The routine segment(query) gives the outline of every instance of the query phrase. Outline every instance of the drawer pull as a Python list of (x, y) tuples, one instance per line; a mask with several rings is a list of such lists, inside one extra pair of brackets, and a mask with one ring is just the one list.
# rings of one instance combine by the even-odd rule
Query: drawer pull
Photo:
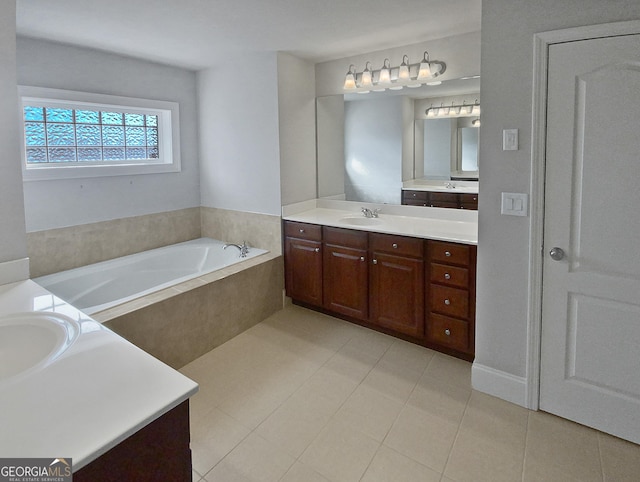
[(301, 233), (301, 234), (305, 232), (305, 230), (303, 229), (299, 229), (299, 233)]
[(445, 299), (444, 302), (444, 304), (448, 306), (451, 305), (451, 301), (449, 299)]
[(418, 195), (416, 193), (412, 193), (412, 196), (415, 197)]
[(313, 250), (317, 253), (320, 252), (320, 248), (318, 247)]
[(398, 248), (398, 244), (397, 243), (393, 243), (392, 246), (395, 250), (396, 249)]
[(446, 280), (450, 280), (451, 279), (451, 275), (449, 273), (445, 273), (444, 275), (444, 279)]
[(445, 251), (445, 256), (447, 257), (451, 257), (451, 252), (447, 251)]
[(451, 334), (451, 333), (450, 329), (445, 329), (444, 332), (446, 336), (450, 336)]
[(377, 265), (378, 261), (377, 263), (377, 259), (373, 259), (373, 264), (376, 265)]
[(365, 257), (363, 255), (361, 258), (360, 256), (360, 261), (363, 262), (365, 261)]

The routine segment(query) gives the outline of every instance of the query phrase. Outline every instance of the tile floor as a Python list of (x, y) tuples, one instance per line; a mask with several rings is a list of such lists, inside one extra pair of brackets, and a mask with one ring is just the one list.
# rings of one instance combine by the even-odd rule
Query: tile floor
[(469, 363), (324, 315), (292, 305), (184, 367), (181, 372), (200, 383), (200, 391), (191, 401), (191, 427), (194, 481), (213, 482), (260, 481), (311, 482), (390, 481), (450, 482), (549, 481), (640, 481), (640, 447), (545, 413), (530, 411), (471, 389)]

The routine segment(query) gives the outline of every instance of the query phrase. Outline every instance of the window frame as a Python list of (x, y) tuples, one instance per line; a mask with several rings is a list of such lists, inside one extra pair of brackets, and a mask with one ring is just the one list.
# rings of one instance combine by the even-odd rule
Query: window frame
[[(147, 174), (181, 172), (179, 121), (179, 104), (175, 102), (146, 99), (28, 86), (19, 86), (20, 110), (20, 130), (22, 138), (21, 161), (24, 181), (33, 181)], [(155, 159), (92, 162), (88, 161), (74, 161), (66, 163), (53, 163), (27, 164), (24, 111), (25, 105), (74, 109), (97, 110), (158, 115), (158, 142), (159, 158)]]

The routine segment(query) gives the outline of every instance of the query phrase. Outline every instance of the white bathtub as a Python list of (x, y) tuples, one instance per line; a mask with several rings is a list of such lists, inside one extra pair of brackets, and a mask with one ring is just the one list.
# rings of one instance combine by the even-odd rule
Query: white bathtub
[(202, 238), (155, 249), (41, 277), (33, 280), (54, 294), (90, 315), (128, 301), (223, 268), (247, 259), (266, 253), (266, 250), (251, 247), (246, 258), (241, 258), (239, 250), (232, 246), (224, 250), (224, 242), (208, 238)]

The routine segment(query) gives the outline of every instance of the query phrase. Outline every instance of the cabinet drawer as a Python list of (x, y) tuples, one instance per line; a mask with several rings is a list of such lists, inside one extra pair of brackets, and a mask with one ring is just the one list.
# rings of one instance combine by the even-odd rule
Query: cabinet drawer
[(449, 202), (433, 201), (433, 200), (427, 204), (431, 207), (444, 208), (457, 209), (459, 206), (457, 202)]
[(478, 204), (476, 203), (463, 203), (460, 205), (460, 209), (474, 210), (478, 210)]
[(422, 201), (423, 200), (412, 200), (405, 198), (403, 198), (402, 203), (403, 205), (420, 206), (428, 206), (429, 204), (426, 200)]
[(460, 197), (459, 200), (462, 203), (468, 203), (473, 204), (473, 203), (477, 204), (478, 200), (478, 195), (476, 194), (459, 194)]
[(469, 291), (460, 289), (447, 287), (435, 284), (430, 284), (430, 310), (443, 314), (464, 319), (468, 318), (469, 312)]
[(427, 336), (429, 340), (440, 345), (449, 347), (456, 350), (465, 351), (469, 351), (469, 326), (468, 322), (447, 317), (435, 314), (431, 314), (429, 320), (427, 330)]
[(470, 247), (467, 245), (433, 241), (429, 241), (429, 252), (430, 260), (447, 264), (453, 264), (465, 266), (469, 266), (469, 259)]
[(402, 196), (404, 200), (415, 201), (422, 201), (426, 202), (428, 197), (428, 192), (426, 191), (420, 191), (402, 190), (403, 196)]
[(434, 192), (430, 192), (429, 195), (430, 201), (435, 202), (448, 202), (456, 204), (458, 203), (458, 194), (454, 193)]
[(368, 236), (367, 232), (348, 229), (329, 227), (322, 227), (323, 232), (322, 236), (325, 244), (329, 244), (353, 248), (366, 250), (368, 243)]
[(322, 238), (322, 226), (313, 224), (303, 223), (291, 221), (285, 221), (285, 236), (316, 241), (320, 241)]
[(469, 270), (465, 268), (451, 266), (434, 263), (430, 265), (430, 281), (433, 283), (437, 283), (455, 287), (469, 289)]
[(370, 233), (369, 237), (371, 249), (374, 251), (387, 253), (399, 256), (406, 256), (419, 258), (423, 258), (424, 248), (424, 242), (422, 239), (399, 236), (373, 233)]

